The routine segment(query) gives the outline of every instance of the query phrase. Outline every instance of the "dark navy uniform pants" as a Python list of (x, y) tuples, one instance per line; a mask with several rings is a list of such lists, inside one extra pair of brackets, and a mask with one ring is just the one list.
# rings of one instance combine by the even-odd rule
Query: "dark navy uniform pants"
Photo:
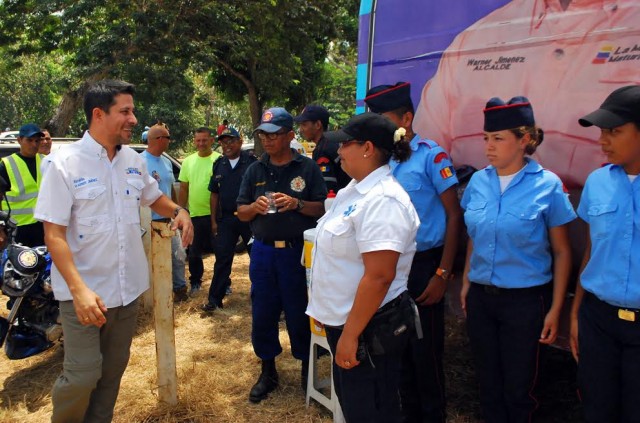
[(306, 361), (309, 357), (310, 333), (310, 327), (309, 318), (305, 313), (307, 305), (306, 269), (300, 264), (303, 245), (302, 238), (291, 246), (284, 248), (276, 248), (255, 239), (251, 250), (249, 274), (251, 281), (252, 319), (252, 342), (256, 355), (263, 360), (274, 358), (283, 351), (279, 339), (279, 322), (281, 311), (285, 313), (286, 325), (291, 345), (292, 355), (297, 359)]
[[(445, 385), (443, 366), (444, 336), (444, 297), (439, 303), (429, 306), (418, 306), (419, 313), (423, 335), (423, 339), (412, 338), (402, 358), (402, 378), (400, 388), (403, 414), (405, 418), (404, 423), (444, 423), (446, 419), (446, 408)], [(408, 291), (414, 299), (421, 295), (439, 265), (442, 253), (442, 247), (415, 253), (408, 280)]]
[(601, 301), (593, 294), (586, 292), (579, 313), (579, 346), (578, 381), (584, 409), (585, 421), (589, 423), (640, 422), (640, 339), (640, 313), (635, 312), (635, 323), (618, 318), (618, 308)]
[(240, 221), (235, 215), (230, 215), (217, 219), (218, 231), (215, 241), (215, 245), (214, 249), (216, 258), (213, 271), (213, 275), (208, 297), (209, 304), (221, 306), (229, 282), (238, 237), (242, 237), (249, 253), (251, 246), (249, 243), (251, 236), (251, 231), (249, 223)]
[(504, 289), (472, 283), (467, 298), (467, 327), (473, 356), (476, 363), (476, 372), (480, 389), (480, 399), (482, 412), (487, 423), (529, 423), (538, 405), (534, 392), (538, 376), (538, 370), (542, 346), (539, 342), (545, 316), (550, 306), (551, 290), (551, 283), (539, 287), (519, 289)]
[(213, 252), (214, 237), (211, 231), (211, 215), (199, 216), (191, 218), (194, 228), (194, 235), (193, 242), (188, 249), (189, 279), (192, 287), (201, 285), (202, 277), (204, 272), (203, 255)]

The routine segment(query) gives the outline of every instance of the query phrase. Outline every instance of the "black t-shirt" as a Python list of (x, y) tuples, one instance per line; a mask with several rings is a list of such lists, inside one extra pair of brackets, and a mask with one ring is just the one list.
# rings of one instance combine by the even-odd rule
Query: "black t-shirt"
[[(3, 160), (0, 160), (0, 191), (5, 192), (9, 191), (11, 189), (11, 185), (9, 176)], [(14, 153), (25, 162), (34, 180), (37, 180), (37, 170), (36, 159), (35, 157), (31, 158), (25, 157), (19, 153)]]
[[(319, 168), (312, 160), (292, 150), (294, 155), (292, 161), (283, 166), (275, 166), (271, 164), (269, 156), (265, 153), (259, 161), (251, 164), (244, 175), (237, 200), (238, 205), (250, 204), (268, 191), (279, 192), (307, 201), (324, 201), (327, 194), (327, 189)], [(295, 210), (265, 215), (258, 214), (251, 222), (251, 228), (257, 240), (276, 240), (302, 238), (303, 232), (307, 229), (315, 227), (317, 218), (306, 216)]]
[(232, 168), (229, 159), (223, 156), (216, 161), (213, 165), (212, 176), (208, 188), (210, 192), (218, 194), (218, 209), (216, 215), (217, 219), (228, 215), (233, 215), (237, 208), (237, 200), (243, 176), (249, 166), (257, 160), (254, 156), (244, 151), (241, 151), (236, 167)]
[(338, 142), (323, 134), (312, 154), (312, 157), (320, 169), (328, 189), (333, 190), (336, 194), (339, 189), (344, 187), (349, 183), (351, 179), (344, 171), (341, 167), (338, 152)]

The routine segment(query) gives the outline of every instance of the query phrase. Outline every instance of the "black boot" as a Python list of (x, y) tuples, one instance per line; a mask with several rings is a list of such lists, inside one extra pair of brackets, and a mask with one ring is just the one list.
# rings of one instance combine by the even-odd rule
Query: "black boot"
[(254, 403), (258, 403), (267, 397), (270, 392), (277, 388), (279, 382), (275, 364), (275, 359), (271, 359), (269, 360), (262, 360), (262, 370), (257, 382), (255, 383), (250, 392), (249, 400)]
[(307, 390), (308, 375), (309, 367), (309, 361), (303, 361), (305, 360), (301, 361), (301, 385), (302, 389), (306, 396)]

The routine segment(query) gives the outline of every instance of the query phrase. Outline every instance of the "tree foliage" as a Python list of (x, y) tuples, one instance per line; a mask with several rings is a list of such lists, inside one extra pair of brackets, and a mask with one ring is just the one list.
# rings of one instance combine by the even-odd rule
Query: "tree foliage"
[[(343, 84), (350, 78), (351, 62), (338, 63), (327, 59), (331, 47), (355, 46), (358, 0), (317, 0), (313, 2), (290, 0), (245, 0), (239, 3), (220, 0), (117, 0), (106, 2), (91, 0), (1, 0), (0, 5), (0, 47), (6, 53), (0, 61), (0, 70), (23, 65), (22, 61), (12, 62), (13, 57), (49, 57), (63, 69), (61, 76), (49, 75), (51, 95), (58, 103), (47, 119), (57, 136), (66, 134), (79, 119), (78, 111), (86, 88), (91, 82), (107, 77), (125, 79), (137, 85), (137, 114), (142, 127), (160, 120), (169, 124), (174, 134), (183, 139), (189, 138), (191, 127), (202, 124), (208, 107), (211, 118), (211, 93), (214, 86), (216, 105), (232, 103), (249, 105), (250, 126), (255, 126), (265, 105), (282, 105), (292, 110), (299, 110), (309, 101), (339, 94), (339, 89), (327, 89), (327, 84)], [(335, 102), (336, 109), (344, 107), (343, 102)], [(348, 54), (333, 54), (338, 58), (347, 58)], [(28, 108), (13, 104), (28, 113)]]

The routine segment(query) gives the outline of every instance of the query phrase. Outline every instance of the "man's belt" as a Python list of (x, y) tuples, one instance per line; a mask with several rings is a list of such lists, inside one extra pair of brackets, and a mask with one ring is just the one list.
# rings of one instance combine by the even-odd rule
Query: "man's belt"
[(260, 239), (256, 238), (255, 240), (265, 245), (280, 249), (281, 248), (292, 248), (296, 246), (299, 246), (303, 244), (302, 238), (286, 239), (279, 240), (271, 239)]

